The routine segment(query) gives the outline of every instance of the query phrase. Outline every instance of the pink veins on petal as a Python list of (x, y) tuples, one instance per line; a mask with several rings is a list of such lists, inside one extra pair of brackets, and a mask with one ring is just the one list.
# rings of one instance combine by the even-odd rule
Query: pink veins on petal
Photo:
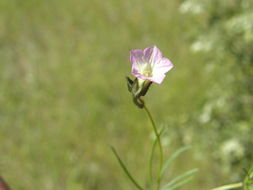
[(154, 82), (158, 84), (161, 84), (165, 77), (165, 73), (172, 69), (173, 65), (168, 58), (164, 58), (162, 55), (161, 51), (155, 46), (151, 46), (143, 50), (139, 49), (133, 50), (131, 50), (130, 55), (130, 60), (132, 63), (132, 74), (136, 77), (140, 79), (147, 80)]

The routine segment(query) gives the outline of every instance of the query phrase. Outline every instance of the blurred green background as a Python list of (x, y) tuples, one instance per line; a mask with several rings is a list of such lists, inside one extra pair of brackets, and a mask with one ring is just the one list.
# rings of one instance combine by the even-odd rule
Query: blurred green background
[(169, 57), (175, 66), (162, 85), (153, 85), (145, 99), (158, 125), (166, 127), (166, 134), (163, 140), (167, 155), (184, 145), (191, 145), (192, 149), (177, 159), (167, 175), (168, 179), (188, 169), (198, 167), (199, 171), (194, 180), (180, 189), (189, 190), (206, 189), (231, 182), (237, 182), (245, 175), (243, 168), (249, 168), (253, 161), (252, 142), (253, 104), (253, 4), (251, 0), (170, 0), (145, 1), (133, 0), (122, 1), (116, 0), (70, 0), (0, 0), (0, 175), (4, 177), (13, 189), (22, 190), (32, 189), (41, 190), (121, 190), (134, 189), (122, 171), (109, 148), (109, 144), (115, 146), (132, 173), (144, 184), (146, 176), (147, 157), (152, 137), (152, 128), (143, 110), (138, 109), (131, 101), (131, 95), (127, 92), (125, 76), (130, 76), (131, 65), (128, 52), (132, 49), (142, 49), (151, 45), (158, 45), (165, 57)]

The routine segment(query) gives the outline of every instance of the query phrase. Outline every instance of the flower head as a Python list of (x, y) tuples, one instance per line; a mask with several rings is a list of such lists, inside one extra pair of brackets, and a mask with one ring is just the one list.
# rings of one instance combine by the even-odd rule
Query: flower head
[(127, 80), (128, 91), (133, 95), (133, 101), (139, 108), (143, 108), (144, 106), (144, 101), (140, 97), (145, 96), (151, 85), (153, 81), (154, 82), (158, 84), (161, 84), (165, 77), (165, 73), (172, 69), (173, 68), (173, 64), (171, 63), (169, 59), (163, 57), (161, 52), (156, 46), (152, 46), (142, 50), (138, 49), (134, 50), (131, 51), (130, 56), (130, 60), (132, 63), (132, 73), (136, 78), (133, 80), (128, 77), (126, 78)]
[(132, 50), (130, 54), (130, 60), (132, 63), (132, 74), (137, 78), (142, 81), (148, 80), (149, 81), (154, 82), (158, 84), (161, 84), (165, 77), (165, 73), (172, 69), (173, 68), (173, 64), (171, 63), (169, 59), (163, 57), (161, 52), (156, 46), (152, 46), (142, 50), (140, 49)]

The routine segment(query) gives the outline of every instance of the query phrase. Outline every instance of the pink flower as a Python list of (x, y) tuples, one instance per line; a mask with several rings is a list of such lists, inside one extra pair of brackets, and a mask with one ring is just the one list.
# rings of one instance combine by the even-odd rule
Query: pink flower
[(165, 77), (165, 73), (172, 69), (173, 68), (173, 64), (171, 63), (169, 59), (163, 57), (161, 52), (156, 46), (152, 46), (143, 50), (139, 49), (133, 50), (131, 50), (130, 56), (130, 60), (132, 63), (132, 73), (135, 77), (144, 82), (146, 80), (154, 82), (158, 84), (161, 84)]

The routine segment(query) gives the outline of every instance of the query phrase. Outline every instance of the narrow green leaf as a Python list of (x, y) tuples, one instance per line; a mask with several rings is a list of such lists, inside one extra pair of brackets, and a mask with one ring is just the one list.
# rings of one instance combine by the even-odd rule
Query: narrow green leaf
[[(194, 169), (192, 169), (187, 171), (180, 175), (176, 177), (168, 183), (161, 189), (164, 190), (171, 190), (168, 188), (171, 188), (175, 186), (174, 184), (175, 184), (179, 181), (181, 180), (185, 181), (185, 179), (183, 180), (183, 178), (189, 177), (189, 176), (198, 171), (198, 169), (196, 168)], [(181, 182), (177, 183), (180, 184), (181, 184)], [(182, 185), (184, 184), (183, 182)]]
[(116, 150), (111, 146), (111, 148), (120, 165), (125, 173), (131, 181), (135, 186), (136, 188), (140, 190), (144, 190), (136, 181), (129, 172), (128, 170), (120, 158)]
[(221, 186), (210, 190), (227, 190), (236, 189), (243, 186), (243, 183), (241, 182), (233, 184), (232, 184)]
[(160, 175), (160, 179), (162, 179), (166, 171), (166, 170), (175, 159), (182, 153), (190, 148), (190, 146), (185, 146), (179, 149), (171, 155), (164, 165), (161, 171)]
[(193, 177), (189, 177), (187, 178), (172, 186), (167, 188), (161, 190), (173, 190), (180, 187), (185, 184), (192, 180)]
[(244, 180), (243, 183), (244, 190), (252, 190), (253, 188), (253, 167), (251, 167), (249, 171), (246, 171), (246, 175)]

